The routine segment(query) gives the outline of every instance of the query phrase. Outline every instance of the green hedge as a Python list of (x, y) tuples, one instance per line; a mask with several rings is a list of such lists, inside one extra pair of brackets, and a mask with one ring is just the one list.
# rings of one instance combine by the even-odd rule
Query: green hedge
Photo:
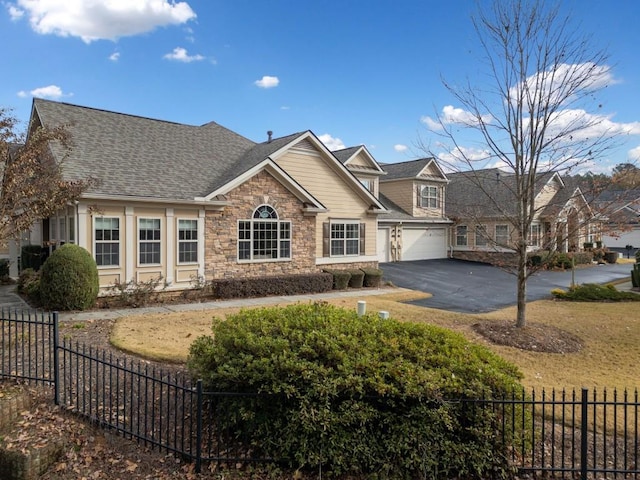
[[(487, 478), (503, 470), (508, 447), (495, 438), (491, 422), (512, 422), (510, 413), (497, 419), (498, 411), (455, 400), (489, 398), (520, 388), (518, 369), (479, 345), (471, 344), (460, 335), (435, 326), (379, 319), (376, 315), (357, 316), (357, 312), (319, 303), (247, 310), (222, 320), (214, 320), (213, 335), (198, 338), (191, 347), (188, 367), (195, 378), (202, 378), (207, 389), (220, 392), (247, 393), (247, 396), (226, 396), (217, 400), (214, 415), (223, 434), (230, 435), (254, 455), (276, 459), (281, 467), (330, 471), (331, 475), (350, 474), (365, 475), (369, 478)], [(524, 421), (516, 418), (516, 430)]]
[(350, 277), (348, 285), (351, 288), (362, 288), (365, 274), (363, 270), (357, 269), (347, 271), (350, 273)]
[(606, 301), (604, 302), (617, 301), (640, 301), (640, 295), (632, 292), (618, 291), (614, 285), (610, 284), (604, 285), (589, 283), (571, 287), (567, 290), (557, 289), (553, 289), (551, 292), (554, 297), (561, 300), (592, 302)]
[(348, 288), (351, 275), (350, 271), (344, 270), (331, 270), (327, 269), (323, 271), (330, 274), (331, 274), (333, 279), (332, 286), (333, 290), (344, 290)]
[(326, 273), (272, 276), (253, 278), (243, 278), (215, 279), (210, 282), (210, 287), (213, 297), (218, 299), (260, 297), (283, 295), (291, 295), (313, 293), (320, 293), (330, 291), (332, 287), (333, 277)]
[(381, 283), (383, 272), (381, 269), (371, 268), (365, 268), (361, 270), (365, 273), (363, 284), (364, 287), (379, 287)]
[(39, 287), (40, 298), (44, 308), (55, 310), (83, 310), (93, 306), (97, 298), (99, 287), (98, 271), (96, 263), (87, 250), (74, 244), (65, 244), (54, 251), (42, 266)]

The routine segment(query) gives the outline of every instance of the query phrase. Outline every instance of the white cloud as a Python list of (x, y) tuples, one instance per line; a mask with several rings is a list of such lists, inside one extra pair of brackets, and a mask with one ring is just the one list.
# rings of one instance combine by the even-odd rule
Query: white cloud
[(71, 36), (80, 38), (87, 43), (102, 39), (114, 40), (121, 37), (136, 35), (151, 31), (158, 27), (183, 24), (197, 17), (187, 2), (168, 0), (112, 0), (108, 1), (88, 0), (18, 0), (8, 8), (13, 20), (27, 14), (32, 29), (39, 34), (52, 34), (64, 37)]
[(404, 152), (409, 148), (405, 145), (401, 144), (397, 144), (393, 147), (396, 152)]
[(186, 49), (180, 47), (176, 47), (172, 52), (164, 55), (163, 58), (170, 60), (177, 61), (185, 63), (189, 63), (195, 61), (201, 61), (205, 59), (205, 57), (199, 54), (193, 55), (189, 55)]
[[(469, 163), (486, 162), (490, 160), (491, 156), (491, 151), (484, 149), (470, 148), (461, 146), (449, 151), (438, 154), (438, 158), (444, 163), (451, 166), (462, 165), (468, 165)], [(486, 165), (486, 167), (500, 167), (500, 165), (496, 164), (494, 165)]]
[[(443, 107), (440, 117), (440, 121), (445, 125), (457, 124), (471, 126), (477, 126), (479, 122), (478, 118), (470, 112), (460, 108), (456, 108), (451, 105)], [(429, 129), (436, 131), (442, 130), (442, 126), (438, 120), (435, 120), (428, 116), (422, 116), (421, 121), (426, 124)], [(486, 124), (491, 122), (493, 117), (488, 114), (481, 116), (481, 119)]]
[(24, 16), (25, 12), (14, 5), (10, 4), (9, 4), (7, 5), (6, 5), (8, 12), (10, 16), (13, 21), (16, 21), (20, 19)]
[(285, 105), (284, 105), (280, 107), (280, 110), (290, 110), (290, 107)]
[(109, 56), (109, 60), (114, 61), (112, 62), (116, 62), (118, 61), (120, 57), (120, 53), (118, 52), (114, 52)]
[(74, 94), (65, 94), (59, 86), (54, 85), (50, 85), (45, 87), (40, 87), (30, 91), (31, 92), (22, 91), (18, 92), (18, 96), (24, 98), (30, 96), (41, 98), (58, 99), (65, 96), (71, 96)]
[(273, 88), (278, 86), (280, 81), (278, 77), (272, 76), (263, 76), (262, 79), (255, 81), (254, 84), (259, 87), (264, 89)]
[(579, 64), (560, 64), (552, 70), (540, 72), (530, 76), (522, 83), (511, 88), (510, 93), (512, 98), (519, 99), (519, 91), (527, 98), (535, 102), (538, 97), (557, 105), (570, 101), (574, 98), (571, 89), (580, 86), (580, 90), (584, 92), (600, 89), (618, 82), (612, 75), (611, 67), (604, 65), (598, 65), (592, 62), (586, 62)]
[(628, 151), (627, 155), (627, 159), (632, 162), (640, 162), (640, 146), (638, 146)]
[(613, 137), (619, 135), (640, 135), (640, 122), (622, 123), (618, 123), (611, 120), (611, 116), (591, 114), (582, 109), (566, 109), (559, 111), (550, 117), (547, 135), (550, 138), (555, 135), (559, 135), (559, 142), (571, 142), (587, 140), (595, 141), (596, 139)]
[(329, 133), (321, 135), (318, 137), (327, 148), (331, 151), (340, 150), (346, 148), (344, 144), (341, 139), (332, 137)]

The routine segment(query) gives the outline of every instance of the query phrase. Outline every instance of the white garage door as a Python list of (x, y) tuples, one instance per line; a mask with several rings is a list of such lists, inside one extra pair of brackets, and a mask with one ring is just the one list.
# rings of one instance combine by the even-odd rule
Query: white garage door
[(403, 249), (402, 260), (407, 261), (414, 260), (446, 258), (446, 237), (444, 228), (410, 229), (404, 228), (402, 241)]
[(631, 245), (635, 248), (640, 248), (640, 229), (637, 228), (630, 231), (624, 232), (620, 232), (620, 237), (604, 236), (602, 237), (603, 242), (607, 247), (618, 248), (624, 248), (628, 245)]

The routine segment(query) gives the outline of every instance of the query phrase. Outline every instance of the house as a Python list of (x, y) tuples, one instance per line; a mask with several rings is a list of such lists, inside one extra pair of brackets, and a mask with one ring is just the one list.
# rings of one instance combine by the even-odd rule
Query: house
[[(518, 204), (516, 194), (517, 189), (515, 174), (495, 168), (449, 174), (450, 182), (446, 191), (446, 215), (454, 221), (450, 237), (452, 257), (464, 259), (489, 261), (493, 258), (501, 261), (509, 258), (512, 248), (518, 240), (516, 228)], [(571, 178), (564, 179), (555, 171), (537, 174), (534, 187), (534, 206), (533, 219), (528, 237), (528, 251), (551, 249), (561, 252), (575, 251), (583, 248), (584, 242), (592, 242), (597, 234), (593, 224), (593, 214), (579, 187)]]
[(381, 261), (401, 261), (446, 258), (448, 249), (448, 229), (451, 223), (446, 214), (445, 194), (449, 180), (436, 161), (429, 157), (406, 162), (382, 165), (387, 175), (380, 179), (380, 199), (389, 212), (379, 216), (378, 227), (379, 250), (378, 257)]
[[(640, 190), (624, 190), (620, 191), (606, 191), (597, 197), (597, 204), (607, 210), (608, 226), (602, 237), (602, 242), (609, 248), (621, 252), (633, 254), (636, 250), (640, 249)], [(633, 247), (627, 252), (627, 246)]]
[[(34, 98), (30, 127), (67, 125), (75, 148), (68, 155), (57, 145), (50, 146), (54, 158), (63, 163), (63, 174), (66, 179), (94, 178), (95, 182), (78, 201), (37, 225), (30, 234), (31, 242), (55, 247), (66, 242), (79, 244), (92, 254), (98, 266), (101, 287), (128, 281), (142, 282), (162, 276), (172, 290), (188, 288), (195, 278), (257, 277), (321, 271), (325, 268), (377, 267), (377, 218), (387, 210), (372, 191), (309, 130), (274, 139), (269, 131), (266, 142), (256, 143), (214, 122), (193, 126)], [(367, 155), (354, 154), (353, 168), (359, 158)], [(381, 172), (372, 172), (373, 179)]]

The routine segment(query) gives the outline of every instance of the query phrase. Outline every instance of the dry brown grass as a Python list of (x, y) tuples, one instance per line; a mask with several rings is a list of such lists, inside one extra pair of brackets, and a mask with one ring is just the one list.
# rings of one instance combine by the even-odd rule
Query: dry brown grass
[[(400, 303), (428, 296), (422, 293), (399, 289), (393, 293), (366, 298), (368, 312), (389, 311), (392, 317), (399, 320), (435, 324), (458, 331), (474, 342), (483, 343), (500, 355), (518, 365), (525, 376), (524, 381), (525, 387), (567, 389), (586, 387), (632, 389), (640, 386), (638, 367), (640, 363), (640, 317), (637, 303), (581, 303), (546, 300), (529, 303), (527, 309), (528, 321), (558, 327), (580, 337), (585, 345), (579, 353), (557, 354), (533, 352), (491, 344), (472, 329), (472, 325), (481, 319), (501, 321), (515, 319), (515, 306), (488, 314), (476, 315), (461, 314)], [(210, 333), (211, 321), (214, 315), (223, 318), (239, 309), (220, 309), (205, 311), (125, 317), (118, 320), (112, 334), (112, 343), (120, 348), (151, 359), (178, 362), (186, 361), (190, 344), (197, 336)], [(329, 303), (355, 309), (357, 298), (337, 298)]]

